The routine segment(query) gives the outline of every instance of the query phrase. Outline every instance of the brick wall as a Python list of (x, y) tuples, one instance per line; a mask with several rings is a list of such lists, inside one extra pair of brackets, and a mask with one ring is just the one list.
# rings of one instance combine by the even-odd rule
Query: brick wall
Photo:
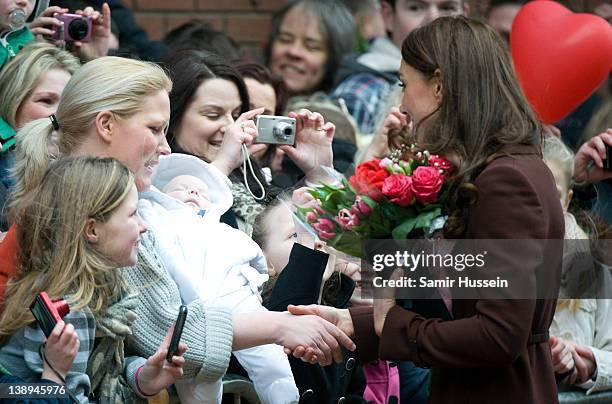
[[(257, 59), (261, 59), (261, 48), (267, 39), (271, 14), (283, 4), (286, 0), (140, 0), (123, 0), (134, 12), (138, 23), (147, 30), (152, 39), (161, 39), (165, 33), (190, 20), (196, 18), (204, 20), (217, 29), (226, 33), (239, 43), (245, 56), (251, 56)], [(565, 0), (574, 10), (583, 10), (602, 0)], [(481, 16), (489, 0), (469, 0), (473, 16)]]
[(245, 55), (261, 58), (261, 48), (267, 39), (270, 23), (271, 14), (283, 4), (286, 0), (257, 0), (255, 7), (250, 0), (123, 0), (135, 13), (137, 22), (147, 30), (152, 39), (161, 39), (165, 33), (190, 20), (197, 18), (207, 22), (217, 29), (223, 31), (239, 43)]

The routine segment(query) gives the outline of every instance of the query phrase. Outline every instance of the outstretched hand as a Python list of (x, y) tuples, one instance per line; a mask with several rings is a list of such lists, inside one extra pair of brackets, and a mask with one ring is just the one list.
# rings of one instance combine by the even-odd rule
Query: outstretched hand
[(296, 357), (311, 363), (318, 363), (324, 366), (331, 364), (332, 360), (336, 362), (342, 362), (343, 358), (341, 347), (342, 346), (352, 351), (356, 348), (355, 345), (348, 335), (335, 325), (319, 316), (313, 315), (296, 315), (286, 313), (287, 319), (280, 337), (278, 343), (284, 347), (287, 354), (292, 354)]
[(185, 360), (182, 355), (184, 354), (187, 348), (184, 343), (179, 343), (178, 349), (171, 362), (166, 361), (167, 353), (174, 327), (174, 323), (168, 330), (163, 340), (156, 353), (149, 357), (143, 366), (137, 381), (138, 388), (146, 395), (153, 395), (157, 394), (163, 389), (172, 384), (183, 375), (183, 367)]

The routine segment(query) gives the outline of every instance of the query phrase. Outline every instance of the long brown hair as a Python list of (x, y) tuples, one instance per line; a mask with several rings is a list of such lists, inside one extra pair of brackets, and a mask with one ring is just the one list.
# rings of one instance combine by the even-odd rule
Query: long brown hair
[(494, 157), (499, 154), (504, 145), (517, 144), (539, 145), (541, 141), (541, 125), (522, 92), (514, 71), (506, 45), (494, 29), (481, 22), (462, 16), (440, 18), (411, 32), (402, 43), (402, 55), (403, 61), (423, 74), (426, 79), (439, 78), (442, 84), (442, 99), (438, 110), (428, 118), (427, 129), (420, 127), (416, 129), (426, 133), (419, 134), (420, 146), (434, 153), (446, 154), (458, 164), (458, 170), (451, 195), (449, 218), (445, 227), (445, 236), (458, 237), (465, 232), (468, 205), (475, 203), (477, 191), (471, 182)]
[(111, 158), (77, 157), (66, 157), (52, 163), (45, 173), (39, 186), (23, 197), (16, 219), (16, 227), (19, 246), (18, 275), (8, 282), (5, 295), (4, 309), (0, 318), (0, 339), (4, 339), (35, 320), (27, 308), (37, 292), (45, 290), (53, 300), (70, 295), (71, 309), (77, 310), (86, 306), (96, 315), (101, 313), (116, 300), (124, 284), (116, 266), (94, 248), (84, 236), (87, 219), (92, 218), (102, 222), (107, 221), (134, 186), (133, 174), (119, 162)]

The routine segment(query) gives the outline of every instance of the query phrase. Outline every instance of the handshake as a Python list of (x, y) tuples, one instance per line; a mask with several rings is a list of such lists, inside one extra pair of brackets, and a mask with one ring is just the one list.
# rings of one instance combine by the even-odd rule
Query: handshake
[(324, 366), (331, 364), (332, 360), (339, 363), (343, 361), (342, 346), (351, 351), (357, 349), (350, 337), (354, 335), (352, 323), (348, 309), (337, 309), (332, 307), (318, 305), (298, 306), (288, 305), (288, 312), (281, 313), (283, 317), (280, 321), (281, 324), (277, 334), (278, 338), (276, 343), (285, 347), (285, 353), (313, 364), (318, 363)]

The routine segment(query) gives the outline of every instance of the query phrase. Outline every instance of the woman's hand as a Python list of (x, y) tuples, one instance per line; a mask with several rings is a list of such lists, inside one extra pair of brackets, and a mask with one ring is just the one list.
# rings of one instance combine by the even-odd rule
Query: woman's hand
[(352, 337), (354, 336), (354, 330), (352, 320), (348, 309), (340, 309), (328, 306), (318, 305), (310, 304), (312, 305), (301, 305), (299, 306), (289, 305), (287, 309), (292, 315), (313, 315), (318, 316), (336, 326), (346, 335)]
[(75, 41), (73, 45), (76, 52), (81, 59), (88, 60), (92, 60), (107, 55), (110, 46), (111, 26), (111, 15), (110, 8), (106, 2), (102, 6), (102, 13), (94, 11), (92, 7), (87, 7), (83, 10), (76, 11), (76, 14), (92, 18), (92, 29), (90, 42), (86, 43)]
[(588, 346), (570, 345), (572, 351), (572, 355), (575, 365), (576, 370), (569, 380), (569, 384), (582, 383), (592, 377), (596, 369), (596, 361), (592, 351)]
[[(63, 24), (59, 19), (53, 17), (54, 13), (66, 13), (70, 10), (56, 6), (51, 6), (44, 10), (33, 22), (29, 24), (29, 28), (33, 35), (36, 36), (37, 40), (50, 39), (54, 34), (56, 30), (60, 28)], [(61, 41), (54, 41), (54, 45), (58, 46)]]
[[(612, 146), (612, 129), (608, 128), (606, 132), (600, 134), (590, 139), (581, 146), (576, 154), (574, 162), (574, 179), (578, 184), (587, 183), (595, 183), (612, 177), (612, 170), (604, 170), (603, 165), (603, 160), (606, 159), (606, 145)], [(594, 164), (589, 170), (589, 164), (592, 159)]]
[(378, 298), (374, 300), (373, 307), (374, 327), (376, 334), (381, 337), (387, 315), (390, 309), (396, 305), (395, 299), (391, 298), (387, 299)]
[(264, 108), (260, 108), (244, 112), (233, 124), (226, 127), (221, 146), (212, 164), (227, 176), (242, 164), (242, 144), (248, 145), (249, 155), (263, 149), (267, 145), (261, 144), (254, 145), (253, 143), (257, 136), (257, 129), (253, 119), (258, 115), (263, 114)]
[(333, 159), (332, 142), (335, 131), (335, 125), (330, 122), (325, 123), (323, 116), (319, 113), (310, 111), (306, 109), (302, 109), (298, 112), (290, 112), (288, 116), (296, 119), (296, 137), (294, 146), (286, 145), (279, 146), (279, 149), (283, 151), (305, 174), (308, 180), (315, 181), (319, 178), (314, 174), (322, 167), (333, 167)]
[(187, 348), (184, 343), (179, 343), (178, 349), (171, 362), (166, 361), (169, 345), (173, 331), (174, 324), (168, 330), (164, 339), (155, 354), (148, 358), (139, 375), (136, 381), (137, 385), (141, 392), (148, 396), (156, 395), (163, 389), (172, 384), (183, 375), (183, 367), (185, 360), (182, 355), (184, 354)]
[(549, 339), (549, 344), (551, 348), (551, 353), (554, 373), (562, 374), (566, 373), (574, 369), (574, 362), (571, 349), (567, 341), (559, 337), (551, 336)]
[(339, 328), (330, 322), (318, 316), (312, 315), (305, 315), (295, 316), (286, 312), (287, 319), (281, 323), (280, 332), (277, 341), (278, 344), (284, 346), (286, 354), (291, 352), (295, 356), (311, 363), (318, 363), (324, 366), (331, 364), (332, 360), (339, 363), (343, 360), (341, 346), (343, 346), (351, 351), (355, 349), (355, 345), (349, 337)]
[(43, 368), (42, 378), (53, 381), (63, 385), (63, 381), (59, 379), (51, 367), (57, 371), (64, 380), (72, 365), (80, 346), (80, 342), (72, 324), (67, 324), (63, 321), (58, 321), (45, 343), (45, 362)]
[(377, 158), (380, 159), (390, 154), (390, 151), (388, 143), (388, 134), (392, 131), (399, 131), (406, 128), (409, 128), (410, 123), (407, 116), (401, 112), (398, 107), (393, 107), (374, 136), (370, 144), (361, 159), (361, 162)]

